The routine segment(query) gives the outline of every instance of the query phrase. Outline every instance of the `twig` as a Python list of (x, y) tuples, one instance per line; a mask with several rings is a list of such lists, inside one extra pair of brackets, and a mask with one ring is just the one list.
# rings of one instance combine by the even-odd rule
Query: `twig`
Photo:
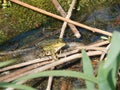
[(86, 46), (81, 46), (77, 47), (77, 49), (82, 50), (82, 49), (89, 50), (93, 50), (102, 51), (106, 48), (104, 47), (98, 47)]
[[(73, 0), (71, 4), (67, 14), (65, 18), (70, 19), (74, 6), (76, 2), (76, 0)], [(63, 38), (64, 33), (67, 25), (67, 22), (64, 22), (62, 26), (61, 31), (59, 38)]]
[(103, 51), (103, 52), (100, 58), (100, 61), (102, 61), (105, 56), (105, 55), (108, 51), (110, 47), (110, 43)]
[[(61, 15), (61, 16), (66, 17), (67, 14), (66, 13), (61, 6), (57, 0), (52, 0), (53, 3), (55, 7), (59, 12)], [(72, 24), (68, 23), (68, 25), (71, 29), (74, 34), (77, 38), (80, 38), (81, 36), (79, 32), (76, 27)]]
[[(47, 61), (48, 60), (52, 59), (52, 58), (50, 55), (49, 57), (47, 56), (45, 57), (36, 59), (25, 62), (17, 64), (3, 68), (0, 69), (0, 72), (6, 71), (12, 69), (14, 69), (22, 67), (33, 64)], [(83, 49), (88, 50), (93, 50), (104, 51), (105, 47), (98, 47), (86, 46), (82, 46), (80, 47), (76, 47), (75, 50), (70, 51), (68, 52), (62, 53), (56, 56), (59, 58), (71, 55), (77, 53), (81, 50)]]
[(0, 72), (7, 71), (7, 70), (19, 68), (25, 66), (37, 63), (44, 62), (50, 59), (53, 59), (50, 57), (46, 57), (42, 58), (40, 60), (40, 58), (33, 60), (29, 60), (31, 61), (21, 63), (14, 65), (3, 68), (0, 69)]
[(18, 54), (19, 52), (19, 54), (25, 52), (30, 51), (35, 49), (35, 47), (32, 48), (20, 49), (19, 50), (11, 51), (0, 52), (0, 54), (1, 56), (14, 54)]
[(50, 62), (46, 62), (34, 64), (21, 69), (16, 70), (16, 71), (11, 73), (4, 76), (2, 76), (0, 77), (0, 81), (2, 81), (6, 79), (8, 79), (12, 77), (16, 77), (15, 76), (26, 72), (39, 67), (52, 62), (54, 61), (48, 61)]
[[(82, 49), (89, 50), (97, 50), (104, 51), (105, 49), (105, 47), (98, 47), (104, 45), (105, 45), (109, 43), (108, 41), (100, 41), (102, 42), (98, 42), (90, 45), (84, 46), (76, 47), (76, 49), (68, 52), (62, 53), (56, 56), (59, 58), (67, 56), (74, 54), (78, 52)], [(52, 57), (51, 56), (47, 57), (49, 56), (41, 58), (40, 58), (32, 60), (26, 61), (28, 62), (21, 63), (14, 65), (3, 68), (0, 69), (0, 72), (6, 71), (12, 69), (14, 69), (29, 65), (42, 62), (52, 59)]]
[[(4, 77), (0, 77), (0, 81), (9, 82), (12, 81), (20, 77), (25, 76), (26, 75), (34, 73), (41, 72), (41, 71), (47, 70), (47, 69), (50, 69), (51, 67), (55, 67), (55, 66), (71, 61), (75, 59), (81, 58), (82, 55), (81, 54), (74, 54), (74, 55), (72, 55), (65, 58), (63, 58), (50, 64), (47, 64), (48, 65), (42, 66), (43, 67), (37, 68), (37, 69), (34, 69), (30, 71), (28, 71), (18, 75), (14, 75), (15, 76), (9, 77), (9, 78), (4, 78), (5, 76)], [(90, 52), (87, 52), (87, 54), (89, 56), (101, 55), (102, 54), (102, 51), (90, 51)], [(4, 79), (3, 78), (4, 78)]]
[[(48, 82), (46, 90), (51, 90), (53, 80), (53, 76), (49, 76)], [(56, 67), (52, 67), (51, 70), (52, 70)]]
[[(68, 15), (66, 13), (61, 6), (57, 0), (52, 0), (53, 3), (55, 7), (59, 12), (61, 15), (61, 16), (66, 17)], [(72, 24), (68, 23), (68, 25), (71, 29), (76, 37), (79, 38), (82, 36), (80, 34), (76, 27)]]
[(60, 16), (46, 11), (41, 9), (28, 4), (20, 1), (18, 0), (10, 0), (10, 1), (25, 7), (38, 12), (52, 17), (66, 22), (73, 24), (86, 29), (88, 30), (102, 34), (110, 36), (112, 36), (112, 33), (99, 29), (88, 26), (77, 22), (71, 20)]
[(51, 90), (52, 83), (53, 79), (53, 76), (49, 76), (48, 82), (46, 90)]
[(101, 40), (101, 41), (90, 44), (87, 46), (96, 47), (97, 47), (109, 44), (110, 42), (109, 41), (105, 41)]

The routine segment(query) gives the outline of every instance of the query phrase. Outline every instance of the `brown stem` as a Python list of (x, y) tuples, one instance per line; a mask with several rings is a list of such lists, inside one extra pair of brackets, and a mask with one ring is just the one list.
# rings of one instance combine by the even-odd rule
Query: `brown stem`
[(106, 35), (111, 36), (112, 36), (112, 33), (99, 29), (88, 26), (77, 22), (71, 20), (60, 16), (46, 11), (41, 9), (28, 4), (20, 1), (18, 0), (10, 0), (10, 1), (25, 7), (33, 10), (38, 12), (52, 17), (66, 22), (70, 23), (75, 25), (89, 30), (95, 32)]
[[(6, 76), (0, 77), (0, 81), (9, 82), (21, 77), (27, 75), (34, 73), (40, 72), (51, 68), (52, 67), (54, 67), (61, 64), (74, 60), (82, 57), (82, 54), (76, 54), (66, 57), (54, 62), (41, 67), (39, 67), (30, 71), (25, 72), (20, 74), (14, 74), (14, 76), (9, 76), (9, 74), (6, 78)], [(86, 53), (88, 54), (86, 55), (90, 56), (101, 55), (102, 53), (102, 51), (91, 51)]]
[[(61, 15), (61, 16), (66, 17), (68, 15), (66, 13), (61, 6), (57, 0), (52, 0), (53, 3), (55, 7), (59, 12)], [(68, 25), (71, 29), (76, 37), (79, 38), (80, 38), (81, 35), (80, 34), (76, 27), (72, 24), (68, 23)]]

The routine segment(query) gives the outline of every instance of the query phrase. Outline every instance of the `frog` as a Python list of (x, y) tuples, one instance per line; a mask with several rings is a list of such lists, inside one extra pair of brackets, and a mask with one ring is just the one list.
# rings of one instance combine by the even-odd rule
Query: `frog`
[[(67, 44), (61, 40), (57, 39), (58, 40), (54, 39), (56, 40), (48, 40), (45, 42), (44, 40), (43, 44), (44, 42), (43, 46), (42, 43), (39, 44), (33, 48), (30, 48), (29, 50), (29, 48), (21, 50), (12, 51), (8, 52), (3, 53), (5, 52), (2, 53), (6, 55), (2, 55), (0, 58), (0, 60), (6, 60), (10, 58), (13, 58), (15, 56), (13, 55), (17, 55), (15, 57), (20, 55), (21, 54), (25, 53), (25, 52), (29, 53), (30, 51), (30, 53), (35, 51), (38, 50), (38, 52), (36, 53), (38, 57), (50, 56), (51, 54), (52, 58), (52, 59), (57, 60), (58, 60), (56, 54), (58, 51), (61, 51), (59, 50)], [(26, 54), (25, 55), (26, 57)]]
[(46, 56), (51, 55), (52, 57), (53, 58), (51, 59), (58, 60), (57, 56), (56, 55), (57, 52), (61, 50), (60, 49), (64, 47), (65, 45), (66, 47), (66, 43), (61, 40), (56, 40), (58, 41), (55, 41), (45, 45), (43, 48), (43, 52), (45, 55)]

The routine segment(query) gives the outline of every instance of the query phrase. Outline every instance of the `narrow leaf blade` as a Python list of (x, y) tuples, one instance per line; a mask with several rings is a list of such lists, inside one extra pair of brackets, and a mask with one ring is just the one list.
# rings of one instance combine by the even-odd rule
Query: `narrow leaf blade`
[[(82, 50), (82, 55), (83, 69), (84, 73), (90, 76), (94, 76), (93, 68), (91, 63), (90, 58), (89, 58), (84, 50)], [(95, 87), (94, 83), (93, 83), (89, 81), (86, 81), (85, 79), (86, 85), (88, 90), (94, 90), (95, 89), (94, 85)]]

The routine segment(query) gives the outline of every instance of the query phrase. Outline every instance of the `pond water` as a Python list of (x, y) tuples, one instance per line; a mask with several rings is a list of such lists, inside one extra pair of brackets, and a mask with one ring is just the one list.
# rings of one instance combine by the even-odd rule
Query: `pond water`
[[(120, 31), (120, 5), (118, 4), (112, 7), (103, 8), (96, 10), (88, 16), (87, 17), (84, 21), (83, 23), (90, 26), (98, 28), (104, 30), (111, 32), (116, 31)], [(3, 44), (4, 45), (0, 45), (0, 49), (5, 49), (10, 50), (15, 47), (17, 47), (17, 48), (22, 46), (29, 42), (31, 42), (39, 38), (43, 37), (44, 34), (48, 32), (48, 31), (44, 30), (44, 33), (42, 28), (46, 29), (48, 27), (43, 27), (38, 29), (34, 29), (17, 36)], [(79, 42), (83, 41), (85, 43), (93, 42), (99, 39), (100, 39), (101, 34), (96, 33), (92, 33), (92, 32), (79, 27), (78, 28), (78, 29), (82, 35), (82, 37), (78, 39), (74, 37), (70, 30), (69, 29), (69, 28), (66, 30), (68, 33), (67, 32), (64, 38), (65, 41), (75, 41)], [(59, 37), (59, 34), (56, 35), (58, 36), (49, 36), (55, 38)], [(79, 22), (79, 19), (78, 20)]]
[[(120, 31), (120, 5), (118, 4), (112, 7), (102, 8), (98, 10), (96, 10), (92, 13), (85, 19), (83, 23), (90, 26), (98, 28), (104, 30), (111, 32), (116, 31)], [(42, 28), (30, 30), (30, 31), (23, 33), (22, 34), (15, 37), (2, 45), (0, 45), (0, 49), (3, 50), (13, 50), (17, 48), (20, 48), (29, 43), (34, 42), (34, 41), (39, 39), (44, 36), (45, 36), (46, 33), (50, 33), (52, 31), (44, 30), (45, 29), (48, 27), (44, 27), (44, 29)], [(75, 38), (69, 29), (68, 27), (67, 32), (64, 38), (64, 41), (71, 42), (71, 41), (82, 42), (87, 44), (88, 43), (93, 42), (100, 39), (101, 36), (105, 36), (97, 33), (93, 33), (89, 31), (79, 27), (77, 27), (80, 32), (82, 36), (82, 37), (78, 39), (79, 38)], [(73, 85), (74, 90), (75, 90), (79, 89), (79, 85), (78, 83), (79, 81), (77, 80), (72, 83)], [(50, 39), (57, 38), (59, 37), (59, 33), (55, 35), (50, 35), (50, 37), (47, 37), (43, 39), (49, 38)], [(29, 45), (29, 47), (32, 47), (32, 45)], [(78, 85), (78, 87), (76, 86), (74, 86), (74, 85)], [(78, 84), (75, 84), (76, 83)]]

